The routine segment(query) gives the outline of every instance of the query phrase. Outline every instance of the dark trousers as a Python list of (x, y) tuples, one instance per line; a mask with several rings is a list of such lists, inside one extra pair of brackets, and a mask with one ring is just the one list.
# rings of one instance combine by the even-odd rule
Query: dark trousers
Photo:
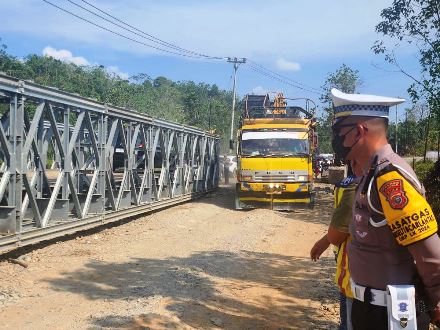
[(352, 309), (352, 320), (353, 330), (388, 330), (388, 323), (387, 308), (385, 307), (373, 305), (369, 303), (360, 301), (354, 298)]
[(347, 328), (347, 311), (346, 300), (346, 296), (340, 292), (340, 300), (339, 298), (340, 304), (340, 321), (339, 330), (346, 330)]
[(229, 166), (225, 166), (224, 169), (224, 178), (225, 184), (229, 184)]
[[(373, 305), (369, 303), (360, 301), (354, 298), (352, 309), (352, 320), (353, 330), (388, 330), (388, 322), (387, 309), (386, 307)], [(418, 330), (429, 330), (429, 319), (426, 314), (417, 314), (417, 320)]]

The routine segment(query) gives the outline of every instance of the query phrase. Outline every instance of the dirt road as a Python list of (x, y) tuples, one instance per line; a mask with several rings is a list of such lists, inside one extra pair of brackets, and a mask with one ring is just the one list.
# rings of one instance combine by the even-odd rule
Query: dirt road
[(30, 265), (27, 269), (0, 258), (0, 329), (209, 329), (336, 329), (338, 317), (337, 291), (333, 283), (334, 262), (330, 249), (319, 263), (311, 262), (307, 254), (315, 241), (325, 232), (332, 206), (332, 196), (320, 189), (316, 209), (284, 213), (267, 210), (233, 211), (233, 188), (222, 187), (217, 192), (195, 202), (184, 204), (113, 227), (80, 234), (59, 242), (23, 250), (11, 257), (19, 257)]

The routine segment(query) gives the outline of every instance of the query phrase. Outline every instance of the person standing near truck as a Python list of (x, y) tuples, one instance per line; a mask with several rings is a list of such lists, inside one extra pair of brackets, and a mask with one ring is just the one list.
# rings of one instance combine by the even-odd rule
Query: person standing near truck
[(332, 146), (338, 158), (349, 160), (355, 173), (363, 173), (356, 191), (352, 220), (350, 224), (351, 239), (348, 245), (348, 257), (352, 291), (354, 296), (352, 311), (353, 330), (399, 328), (428, 329), (429, 317), (432, 324), (440, 325), (440, 239), (437, 233), (437, 223), (431, 209), (424, 196), (424, 190), (411, 167), (393, 151), (387, 140), (387, 132), (389, 107), (403, 102), (405, 100), (372, 95), (348, 94), (331, 89), (335, 118), (333, 130)]
[(348, 172), (348, 177), (335, 185), (334, 196), (334, 209), (328, 231), (322, 238), (315, 243), (310, 252), (311, 259), (315, 262), (332, 243), (335, 247), (336, 267), (335, 282), (339, 289), (340, 295), (340, 330), (352, 330), (351, 319), (351, 308), (353, 300), (353, 295), (351, 291), (350, 280), (350, 276), (348, 268), (348, 259), (346, 247), (350, 237), (348, 229), (352, 216), (352, 206), (354, 201), (355, 191), (358, 180), (353, 174), (349, 165)]
[(226, 156), (224, 156), (224, 180), (225, 184), (229, 184), (229, 175), (230, 159)]

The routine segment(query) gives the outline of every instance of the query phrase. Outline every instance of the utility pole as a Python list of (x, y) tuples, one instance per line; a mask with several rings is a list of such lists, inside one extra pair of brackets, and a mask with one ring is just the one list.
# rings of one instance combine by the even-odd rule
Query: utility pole
[(228, 57), (227, 61), (230, 63), (233, 63), (234, 67), (233, 78), (233, 89), (232, 110), (231, 122), (230, 143), (230, 150), (234, 149), (233, 148), (234, 138), (234, 126), (235, 108), (236, 88), (236, 75), (239, 65), (239, 64), (243, 64), (246, 63), (246, 58), (239, 58), (233, 57), (235, 58)]
[(395, 116), (396, 120), (395, 125), (395, 152), (397, 155), (398, 151), (398, 121), (397, 104), (395, 107)]
[(405, 109), (405, 143), (404, 154), (406, 155), (408, 151), (408, 109)]
[(431, 109), (428, 108), (428, 114), (426, 128), (425, 136), (424, 147), (423, 162), (426, 162), (426, 155), (428, 146), (428, 142), (430, 126), (431, 113)]
[(209, 98), (209, 110), (208, 125), (208, 129), (210, 132), (211, 128), (211, 98)]

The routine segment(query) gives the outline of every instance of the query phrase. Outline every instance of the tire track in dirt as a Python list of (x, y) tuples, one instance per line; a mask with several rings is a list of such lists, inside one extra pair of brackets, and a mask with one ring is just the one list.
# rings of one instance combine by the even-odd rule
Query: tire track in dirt
[(103, 328), (201, 329), (331, 329), (337, 326), (337, 292), (332, 281), (334, 265), (330, 252), (318, 263), (310, 262), (308, 255), (311, 246), (325, 231), (331, 210), (331, 195), (321, 193), (315, 210), (300, 210), (290, 213), (274, 212), (269, 210), (233, 211), (233, 188), (223, 187), (217, 191), (203, 199), (164, 210), (115, 227), (81, 234), (72, 239), (35, 249), (24, 249), (18, 252), (29, 261), (30, 267), (26, 268), (0, 261), (0, 299), (2, 327), (8, 329), (99, 329)]

